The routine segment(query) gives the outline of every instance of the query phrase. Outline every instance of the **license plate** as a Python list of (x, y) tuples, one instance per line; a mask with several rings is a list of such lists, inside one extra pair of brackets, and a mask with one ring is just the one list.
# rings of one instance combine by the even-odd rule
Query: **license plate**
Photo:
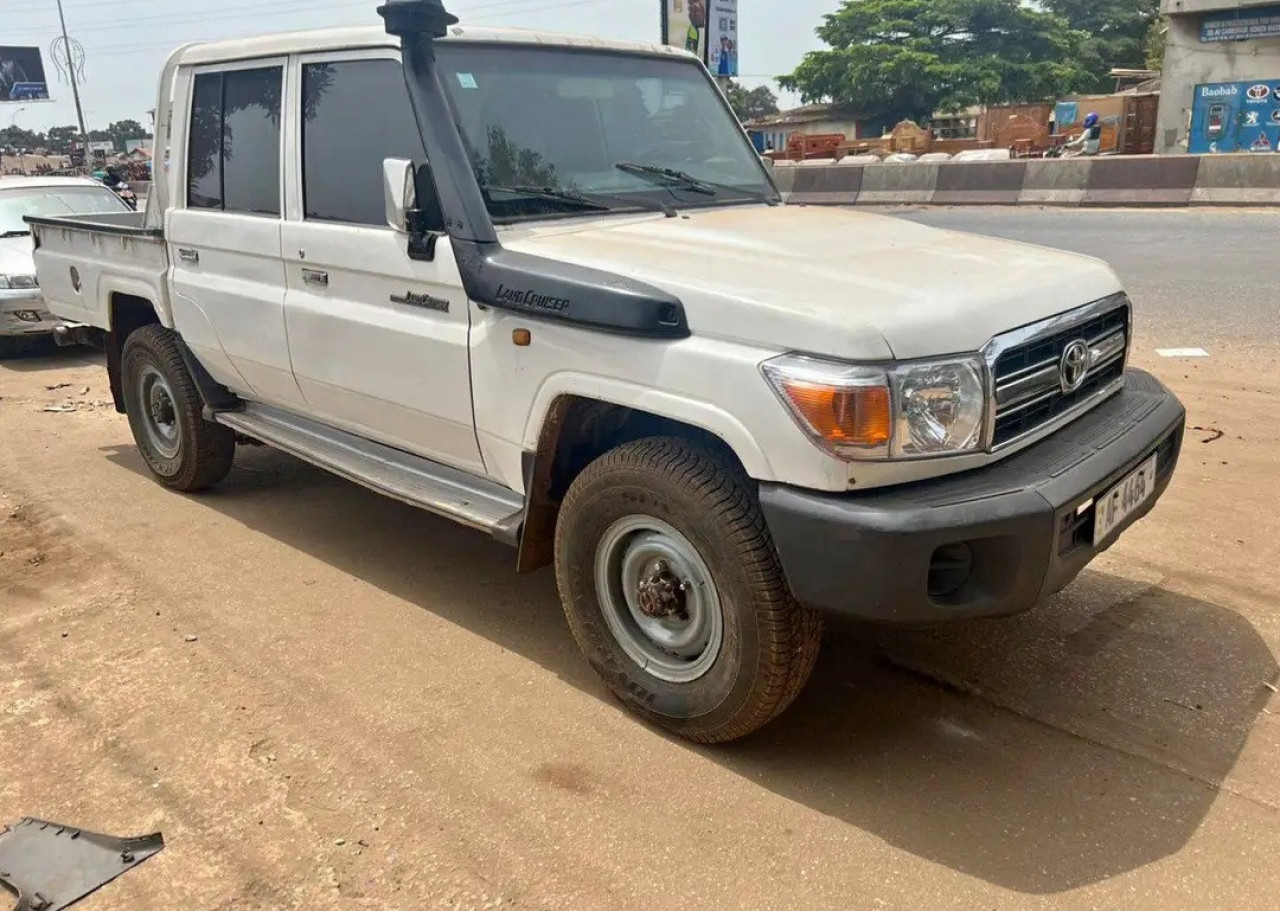
[(1105, 541), (1116, 528), (1153, 496), (1156, 487), (1157, 455), (1152, 455), (1149, 459), (1112, 488), (1097, 499), (1095, 508), (1094, 545), (1098, 545)]

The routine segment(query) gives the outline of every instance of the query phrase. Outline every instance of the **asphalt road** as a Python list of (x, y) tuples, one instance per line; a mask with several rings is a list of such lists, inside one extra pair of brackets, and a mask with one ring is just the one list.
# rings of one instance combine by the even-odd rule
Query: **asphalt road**
[(1227, 346), (1274, 356), (1280, 348), (1280, 285), (1276, 278), (1280, 252), (1280, 213), (1227, 209), (1108, 211), (1018, 208), (955, 208), (900, 211), (902, 217), (941, 228), (978, 233), (1074, 251), (1108, 260), (1117, 270), (1134, 298), (1141, 342), (1161, 347)]
[[(1272, 216), (962, 211), (903, 216), (1108, 254), (1132, 287), (1141, 315), (1137, 361), (1173, 386), (1189, 407), (1189, 430), (1178, 475), (1161, 505), (1061, 595), (1020, 618), (927, 631), (833, 628), (811, 685), (788, 714), (753, 738), (720, 749), (693, 748), (621, 712), (575, 650), (549, 573), (515, 576), (510, 552), (480, 535), (382, 498), (270, 450), (242, 449), (229, 481), (207, 496), (179, 497), (151, 482), (110, 399), (100, 359), (79, 352), (0, 363), (0, 823), (29, 814), (123, 835), (163, 829), (167, 849), (84, 903), (86, 911), (198, 909), (730, 909), (1266, 909), (1280, 892), (1280, 697), (1276, 697), (1280, 586), (1275, 353), (1261, 304), (1242, 312), (1227, 295), (1197, 307), (1205, 289), (1235, 287), (1243, 268), (1257, 270), (1249, 300), (1276, 295), (1265, 279), (1278, 223)], [(1164, 360), (1150, 349), (1165, 344), (1209, 346), (1210, 359)], [(1187, 254), (1220, 226), (1225, 234), (1197, 260)]]

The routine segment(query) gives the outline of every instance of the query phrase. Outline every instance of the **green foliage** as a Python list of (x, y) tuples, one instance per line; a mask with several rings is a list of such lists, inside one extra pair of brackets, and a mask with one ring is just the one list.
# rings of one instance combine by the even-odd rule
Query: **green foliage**
[(737, 83), (730, 81), (725, 90), (726, 97), (739, 120), (744, 122), (779, 112), (777, 96), (766, 85), (749, 90)]
[(1168, 28), (1169, 24), (1167, 17), (1156, 17), (1151, 23), (1146, 41), (1146, 56), (1147, 68), (1155, 70), (1161, 70), (1163, 66)]
[(1082, 47), (1082, 60), (1090, 75), (1077, 89), (1081, 92), (1102, 93), (1113, 91), (1114, 81), (1107, 76), (1112, 68), (1147, 68), (1149, 58), (1148, 43), (1153, 23), (1159, 19), (1159, 0), (1042, 0), (1042, 6), (1064, 18), (1071, 27), (1088, 35)]
[(969, 105), (1047, 100), (1069, 92), (1089, 79), (1080, 53), (1089, 35), (1070, 28), (1060, 16), (1013, 0), (845, 0), (839, 9), (825, 18), (817, 33), (830, 49), (808, 53), (797, 69), (780, 81), (784, 88), (799, 92), (806, 102), (829, 100), (854, 107), (872, 119), (892, 123), (904, 118), (923, 121), (936, 111), (959, 109)]

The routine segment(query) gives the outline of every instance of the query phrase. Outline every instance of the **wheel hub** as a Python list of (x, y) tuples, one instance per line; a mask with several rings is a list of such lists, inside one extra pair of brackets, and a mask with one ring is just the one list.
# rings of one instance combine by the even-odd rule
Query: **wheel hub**
[(638, 586), (638, 598), (640, 610), (645, 616), (655, 619), (678, 619), (686, 622), (689, 618), (687, 603), (688, 582), (681, 581), (664, 561), (656, 560), (646, 567), (645, 572)]
[(720, 599), (709, 566), (689, 540), (671, 525), (654, 517), (634, 515), (617, 520), (602, 536), (596, 553), (595, 580), (603, 617), (614, 638), (625, 653), (651, 675), (670, 683), (688, 683), (703, 677), (715, 663), (724, 643), (724, 619)]

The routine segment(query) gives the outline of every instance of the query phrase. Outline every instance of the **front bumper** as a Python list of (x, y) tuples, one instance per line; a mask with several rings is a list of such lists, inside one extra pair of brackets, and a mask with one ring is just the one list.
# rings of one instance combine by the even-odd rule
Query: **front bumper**
[(1167, 488), (1179, 457), (1186, 413), (1178, 399), (1151, 375), (1130, 369), (1123, 390), (1092, 411), (1025, 450), (989, 467), (948, 477), (859, 494), (819, 494), (780, 485), (762, 485), (759, 498), (794, 596), (801, 602), (822, 610), (885, 623), (929, 624), (964, 618), (1003, 616), (1024, 611), (1070, 583), (1087, 564), (1116, 540), (1115, 532), (1097, 547), (1093, 546), (1094, 500), (1156, 452), (1158, 457), (1155, 493), (1120, 525), (1119, 533), (1147, 514)]
[[(0, 337), (18, 337), (50, 335), (61, 322), (48, 311), (39, 290), (0, 290)], [(38, 318), (33, 320), (28, 317), (32, 313)]]

